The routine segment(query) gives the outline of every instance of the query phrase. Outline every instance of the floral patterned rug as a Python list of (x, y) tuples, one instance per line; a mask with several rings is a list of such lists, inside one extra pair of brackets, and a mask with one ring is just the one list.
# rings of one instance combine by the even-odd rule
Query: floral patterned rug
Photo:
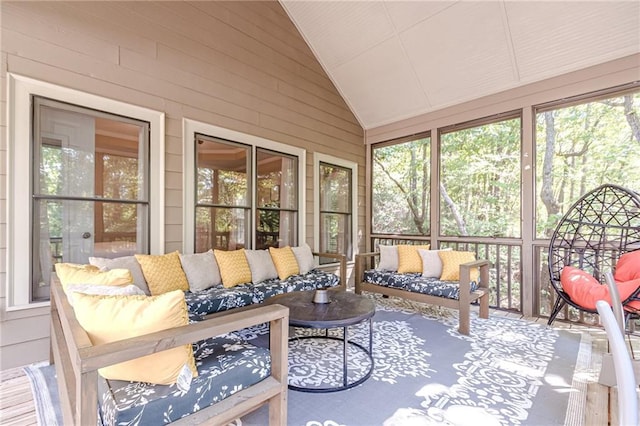
[[(373, 370), (370, 378), (351, 389), (328, 393), (308, 393), (290, 390), (288, 394), (288, 424), (310, 426), (404, 425), (411, 426), (436, 425), (570, 425), (583, 418), (581, 414), (586, 396), (586, 385), (580, 374), (586, 370), (590, 359), (591, 342), (579, 333), (552, 329), (540, 324), (493, 316), (488, 321), (472, 316), (471, 335), (466, 337), (457, 332), (457, 318), (452, 310), (397, 299), (368, 295), (375, 298), (376, 313), (373, 319)], [(334, 339), (315, 338), (291, 340), (289, 384), (311, 388), (334, 386), (342, 383), (342, 342)], [(38, 364), (26, 368), (35, 395), (36, 411), (40, 424), (52, 425), (61, 424), (53, 366)], [(369, 371), (372, 362), (360, 347), (348, 345), (348, 382), (356, 381)], [(235, 426), (260, 426), (268, 424), (268, 408), (262, 408), (235, 421)], [(368, 349), (369, 328), (368, 323), (349, 328), (349, 338)], [(245, 329), (241, 336), (261, 346), (268, 341), (265, 328)], [(307, 336), (318, 331), (302, 329), (290, 329), (297, 336)], [(340, 337), (340, 330), (331, 330), (329, 337)]]
[[(470, 337), (457, 333), (457, 318), (451, 310), (392, 298), (386, 299), (376, 296), (376, 311), (373, 324), (373, 350), (374, 368), (371, 377), (362, 384), (351, 389), (330, 393), (307, 393), (290, 390), (288, 394), (288, 424), (293, 425), (318, 426), (394, 425), (558, 425), (571, 424), (576, 411), (583, 410), (586, 388), (574, 379), (574, 373), (583, 371), (585, 360), (590, 357), (591, 343), (583, 341), (581, 334), (555, 330), (540, 324), (499, 317), (483, 320), (473, 315)], [(304, 339), (290, 342), (289, 383), (297, 386), (324, 387), (342, 384), (342, 343), (336, 340)], [(370, 361), (360, 348), (349, 347), (349, 381), (356, 380), (368, 371)], [(237, 426), (267, 425), (268, 411), (265, 407), (238, 420)], [(364, 347), (368, 347), (368, 324), (350, 328), (348, 334)], [(295, 329), (296, 335), (310, 335), (309, 330)]]

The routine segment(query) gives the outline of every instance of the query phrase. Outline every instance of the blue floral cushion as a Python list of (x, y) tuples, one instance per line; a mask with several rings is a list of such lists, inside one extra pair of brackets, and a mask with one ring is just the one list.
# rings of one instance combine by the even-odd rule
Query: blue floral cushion
[[(367, 270), (364, 274), (364, 282), (375, 284), (383, 286), (396, 288), (417, 293), (436, 296), (458, 300), (459, 298), (459, 283), (456, 281), (442, 281), (436, 278), (424, 277), (420, 274), (413, 273), (401, 274), (393, 271)], [(478, 287), (477, 282), (471, 281), (471, 292), (475, 291)]]
[(333, 287), (339, 285), (339, 278), (337, 275), (314, 269), (305, 274), (299, 275), (293, 275), (282, 281), (278, 279), (272, 279), (264, 281), (253, 286), (255, 298), (260, 303), (272, 296), (295, 291), (300, 291), (313, 290), (324, 287)]
[(193, 345), (199, 377), (194, 378), (188, 391), (183, 393), (174, 385), (157, 385), (138, 382), (98, 379), (98, 395), (101, 419), (104, 426), (121, 425), (160, 425), (174, 421), (207, 407), (239, 391), (259, 382), (270, 375), (270, 355), (268, 349), (260, 348), (229, 336), (222, 336), (201, 341)]
[(286, 280), (270, 279), (256, 284), (248, 283), (226, 288), (220, 284), (203, 291), (195, 292), (185, 291), (185, 298), (191, 320), (196, 321), (200, 320), (206, 315), (238, 307), (264, 302), (268, 298), (280, 294), (294, 291), (313, 290), (317, 288), (338, 286), (340, 282), (338, 275), (315, 269), (305, 274), (289, 276)]
[(247, 283), (228, 288), (224, 287), (220, 284), (203, 291), (194, 292), (186, 291), (185, 296), (187, 307), (192, 319), (196, 319), (194, 315), (202, 316), (234, 308), (250, 305), (259, 302), (255, 300), (254, 295), (253, 287), (251, 283)]

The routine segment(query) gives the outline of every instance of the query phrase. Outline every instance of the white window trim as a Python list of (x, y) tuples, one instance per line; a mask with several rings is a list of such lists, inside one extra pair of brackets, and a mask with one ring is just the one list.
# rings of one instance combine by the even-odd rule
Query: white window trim
[[(302, 244), (305, 240), (305, 214), (306, 150), (259, 137), (205, 123), (183, 117), (183, 249), (183, 253), (189, 254), (194, 252), (195, 236), (195, 187), (196, 171), (194, 138), (197, 133), (250, 145), (252, 152), (252, 159), (256, 158), (257, 147), (267, 149), (298, 157), (298, 236), (298, 243)], [(255, 231), (256, 201), (254, 192), (252, 196), (251, 221), (251, 229)], [(250, 180), (254, 182), (256, 170), (252, 164)], [(255, 232), (251, 234), (252, 247), (255, 247)]]
[(139, 119), (150, 123), (150, 148), (149, 195), (150, 221), (149, 225), (150, 243), (150, 254), (160, 254), (164, 252), (164, 160), (165, 118), (164, 113), (37, 80), (16, 74), (8, 73), (8, 135), (7, 225), (7, 311), (48, 306), (49, 302), (30, 303), (31, 214), (31, 193), (32, 174), (31, 170), (31, 96), (40, 96), (85, 107)]
[(352, 185), (351, 192), (352, 204), (351, 208), (352, 224), (352, 237), (353, 257), (346, 261), (354, 261), (357, 250), (357, 232), (358, 228), (357, 211), (357, 191), (358, 169), (357, 163), (343, 159), (320, 153), (314, 153), (313, 165), (314, 167), (314, 188), (317, 188), (314, 192), (314, 251), (319, 252), (320, 228), (320, 162), (351, 169), (352, 174), (351, 185)]

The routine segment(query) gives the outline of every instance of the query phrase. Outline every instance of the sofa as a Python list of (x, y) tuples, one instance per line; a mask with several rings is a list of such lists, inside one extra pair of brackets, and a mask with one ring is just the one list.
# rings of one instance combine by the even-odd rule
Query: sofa
[[(176, 422), (225, 424), (261, 405), (270, 403), (270, 424), (286, 424), (288, 310), (280, 305), (268, 306), (261, 303), (276, 294), (328, 287), (338, 290), (345, 288), (346, 264), (344, 256), (324, 253), (315, 254), (339, 260), (339, 276), (315, 268), (313, 254), (308, 246), (268, 250), (216, 252), (182, 255), (176, 252), (163, 255), (137, 255), (114, 259), (90, 258), (91, 265), (57, 264), (52, 283), (52, 360), (56, 366), (65, 424), (95, 424), (98, 418), (103, 425), (147, 425)], [(245, 342), (238, 331), (265, 323), (270, 325), (270, 344), (268, 350)], [(163, 356), (161, 360), (145, 360), (147, 356)]]
[[(58, 279), (53, 276), (51, 287), (51, 346), (52, 362), (56, 368), (63, 423), (79, 425), (152, 425), (168, 423), (183, 424), (226, 424), (265, 404), (269, 404), (269, 421), (272, 426), (286, 424), (287, 398), (288, 309), (280, 305), (260, 305), (239, 311), (230, 311), (215, 318), (187, 323), (181, 326), (105, 343), (94, 343), (90, 335), (80, 323)], [(185, 391), (176, 383), (163, 385), (137, 381), (106, 379), (97, 371), (119, 363), (138, 360), (186, 345), (196, 341), (194, 355), (198, 375)], [(269, 349), (259, 348), (242, 341), (227, 333), (268, 322), (270, 329)], [(152, 360), (149, 369), (161, 367)], [(147, 299), (146, 295), (132, 297)], [(98, 296), (103, 301), (110, 297)]]
[[(469, 252), (457, 252), (446, 250), (428, 250), (428, 246), (406, 246), (380, 246), (381, 251), (365, 253), (356, 255), (355, 274), (355, 293), (360, 294), (364, 291), (381, 294), (386, 297), (392, 296), (454, 309), (459, 312), (459, 332), (466, 335), (470, 334), (470, 305), (475, 302), (479, 302), (479, 317), (487, 319), (489, 314), (489, 262), (485, 260), (476, 260), (474, 254)], [(411, 265), (403, 270), (397, 249), (409, 253), (406, 257), (411, 259)], [(446, 265), (442, 265), (441, 256), (453, 259)]]

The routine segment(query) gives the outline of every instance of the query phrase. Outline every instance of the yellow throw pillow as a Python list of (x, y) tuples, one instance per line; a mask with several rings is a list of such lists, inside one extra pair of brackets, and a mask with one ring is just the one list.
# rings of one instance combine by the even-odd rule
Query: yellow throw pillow
[[(443, 265), (440, 280), (447, 281), (454, 281), (459, 280), (459, 268), (461, 264), (477, 260), (473, 252), (459, 251), (438, 251), (438, 255), (442, 261)], [(477, 281), (479, 274), (478, 268), (473, 268), (471, 271), (471, 280)]]
[(225, 288), (229, 288), (244, 283), (248, 283), (252, 281), (252, 276), (248, 261), (243, 249), (231, 251), (214, 250), (214, 255), (216, 259), (220, 272), (222, 283)]
[(422, 259), (418, 253), (418, 249), (428, 250), (431, 245), (398, 245), (398, 273), (422, 273)]
[(294, 253), (290, 246), (279, 248), (270, 247), (269, 250), (274, 264), (280, 280), (284, 280), (290, 276), (299, 274), (299, 266)]
[(56, 274), (62, 285), (66, 294), (67, 286), (73, 284), (109, 285), (110, 286), (125, 286), (133, 283), (133, 277), (130, 271), (126, 269), (114, 269), (107, 271), (101, 271), (98, 267), (91, 265), (84, 265), (68, 263), (57, 263), (55, 266)]
[[(157, 296), (111, 296), (91, 295), (79, 293), (74, 293), (74, 310), (80, 325), (84, 328), (93, 344), (98, 345), (139, 336), (188, 324), (188, 313), (183, 291), (176, 290)], [(132, 360), (99, 369), (99, 373), (106, 379), (146, 382), (167, 385), (175, 383), (185, 363), (190, 369), (194, 378), (197, 374), (192, 345), (188, 344)]]
[(187, 291), (189, 288), (187, 277), (182, 268), (178, 251), (163, 255), (147, 255), (135, 254), (135, 257), (139, 263), (150, 291), (151, 295), (159, 295), (170, 291), (177, 290)]

